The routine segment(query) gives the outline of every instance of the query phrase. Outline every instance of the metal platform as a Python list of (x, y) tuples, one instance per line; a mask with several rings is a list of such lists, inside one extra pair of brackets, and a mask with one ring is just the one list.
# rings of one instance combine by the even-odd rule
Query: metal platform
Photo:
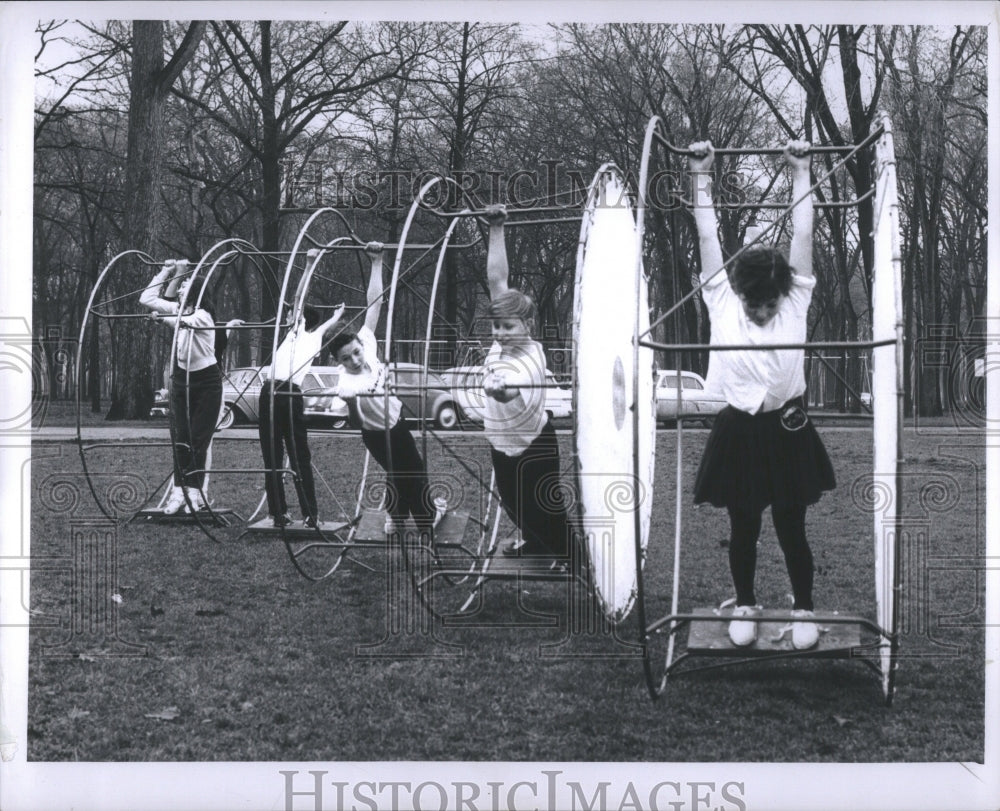
[(793, 654), (797, 656), (824, 658), (852, 658), (861, 647), (861, 628), (864, 622), (861, 618), (830, 613), (816, 613), (813, 621), (819, 626), (820, 634), (816, 646), (807, 650), (798, 650), (793, 647), (791, 637), (792, 616), (790, 610), (765, 609), (760, 612), (756, 640), (752, 645), (741, 647), (734, 645), (729, 638), (727, 628), (732, 618), (731, 611), (722, 612), (711, 608), (697, 608), (692, 611), (687, 641), (687, 654), (692, 655), (730, 657), (734, 656), (747, 657)]
[[(294, 521), (282, 528), (274, 527), (272, 518), (268, 516), (249, 525), (245, 529), (244, 534), (250, 533), (274, 538), (291, 537), (304, 539), (317, 537), (317, 528), (307, 527), (303, 521)], [(319, 521), (319, 530), (325, 534), (337, 534), (351, 525), (346, 521)]]
[[(387, 513), (379, 510), (365, 510), (355, 522), (342, 517), (334, 521), (320, 521), (319, 529), (323, 535), (333, 535), (343, 540), (350, 528), (357, 524), (350, 540), (351, 544), (385, 546), (388, 540), (384, 529)], [(245, 527), (244, 533), (269, 537), (299, 540), (315, 539), (318, 534), (316, 528), (308, 527), (300, 520), (294, 521), (282, 528), (273, 526), (273, 520), (269, 515)], [(460, 512), (447, 512), (434, 530), (436, 544), (459, 544), (463, 538), (469, 518), (468, 514)], [(416, 537), (416, 525), (411, 521), (406, 522), (406, 532)]]
[[(385, 523), (387, 518), (387, 513), (380, 510), (363, 510), (352, 540), (356, 542), (378, 543), (382, 544), (386, 543)], [(470, 516), (466, 513), (455, 511), (448, 511), (434, 529), (434, 539), (436, 544), (461, 544)], [(417, 528), (411, 519), (405, 523), (405, 532), (416, 534)]]
[(170, 514), (165, 513), (162, 508), (152, 508), (139, 510), (128, 520), (133, 521), (144, 519), (151, 522), (162, 523), (194, 524), (199, 523), (211, 523), (217, 526), (228, 527), (236, 520), (240, 520), (240, 515), (230, 508), (220, 508), (212, 507), (211, 511), (207, 509), (200, 510), (193, 514), (186, 511), (180, 511)]

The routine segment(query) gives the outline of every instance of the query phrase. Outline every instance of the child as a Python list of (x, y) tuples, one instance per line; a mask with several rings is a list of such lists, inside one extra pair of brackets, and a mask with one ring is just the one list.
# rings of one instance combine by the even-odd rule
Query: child
[(260, 392), (258, 432), (266, 470), (265, 485), (269, 512), (276, 528), (290, 524), (282, 479), (281, 467), (285, 449), (295, 476), (295, 484), (306, 527), (316, 528), (319, 522), (318, 509), (304, 414), (304, 401), (301, 385), (315, 357), (323, 347), (325, 336), (341, 318), (345, 308), (341, 305), (330, 319), (321, 324), (319, 311), (307, 305), (303, 307), (301, 313), (276, 351), (272, 365), (261, 370), (264, 381)]
[[(763, 509), (769, 505), (794, 594), (792, 640), (795, 649), (809, 649), (819, 641), (812, 600), (814, 563), (805, 532), (806, 507), (836, 485), (830, 459), (804, 408), (804, 349), (718, 351), (710, 354), (707, 386), (723, 393), (728, 404), (716, 419), (708, 439), (695, 482), (695, 502), (727, 507), (731, 525), (729, 556), (737, 603), (727, 632), (735, 646), (748, 646), (756, 640), (757, 623), (742, 618), (759, 614), (754, 588), (757, 546)], [(793, 231), (788, 261), (773, 247), (751, 248), (736, 260), (729, 277), (718, 270), (724, 266), (708, 179), (714, 158), (710, 142), (692, 143), (690, 163), (695, 194), (694, 213), (700, 243), (702, 293), (711, 321), (711, 344), (799, 344), (807, 339), (807, 312), (815, 282), (812, 266), (813, 211), (809, 175), (809, 143), (790, 140), (784, 154), (792, 169), (792, 200), (803, 200), (792, 211)]]
[[(205, 508), (204, 491), (207, 457), (222, 403), (222, 379), (215, 352), (215, 326), (211, 299), (203, 292), (205, 277), (188, 277), (181, 283), (181, 277), (186, 275), (187, 261), (166, 263), (140, 295), (140, 303), (154, 311), (151, 317), (173, 328), (175, 321), (180, 320), (170, 396), (170, 409), (176, 420), (173, 488), (163, 511), (166, 515), (176, 514), (183, 507), (196, 511)], [(169, 278), (166, 291), (159, 295)], [(180, 302), (174, 296), (179, 291)]]
[[(353, 424), (360, 428), (362, 439), (367, 449), (388, 474), (386, 535), (401, 532), (408, 515), (412, 516), (420, 531), (429, 531), (447, 507), (442, 498), (431, 502), (426, 468), (412, 435), (400, 418), (402, 405), (397, 397), (385, 395), (387, 369), (377, 356), (377, 342), (374, 332), (378, 324), (384, 287), (382, 278), (383, 246), (373, 241), (365, 247), (372, 263), (367, 293), (367, 307), (364, 324), (356, 333), (342, 332), (332, 340), (331, 349), (337, 363), (343, 366), (344, 372), (340, 377), (337, 395), (348, 402)], [(387, 452), (386, 431), (389, 427)]]
[(494, 341), (485, 361), (483, 388), (485, 394), (484, 431), (489, 442), (497, 487), (505, 510), (521, 531), (523, 545), (511, 544), (502, 549), (503, 554), (565, 558), (569, 550), (569, 531), (566, 512), (556, 497), (560, 471), (559, 449), (554, 429), (545, 409), (546, 363), (542, 346), (531, 338), (535, 315), (534, 303), (528, 295), (508, 287), (509, 268), (504, 237), (505, 208), (491, 205), (486, 211), (489, 230), (487, 273), (491, 301), (489, 311)]

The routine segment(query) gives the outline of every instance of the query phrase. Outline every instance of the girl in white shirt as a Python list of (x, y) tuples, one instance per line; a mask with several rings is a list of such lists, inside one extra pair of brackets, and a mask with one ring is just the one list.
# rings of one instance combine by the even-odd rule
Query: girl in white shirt
[(294, 481), (303, 515), (305, 528), (316, 528), (320, 522), (304, 408), (304, 398), (301, 386), (315, 358), (323, 348), (325, 335), (337, 324), (344, 312), (344, 305), (339, 306), (331, 318), (322, 323), (319, 311), (306, 304), (276, 350), (271, 365), (260, 370), (264, 379), (259, 396), (258, 433), (265, 465), (265, 489), (269, 512), (275, 527), (282, 527), (290, 524), (281, 471), (285, 452), (295, 476)]
[[(818, 629), (813, 620), (813, 558), (805, 533), (806, 508), (836, 484), (832, 467), (822, 442), (804, 409), (804, 349), (752, 349), (711, 352), (706, 386), (722, 393), (728, 404), (716, 419), (705, 448), (695, 483), (695, 502), (727, 508), (731, 525), (729, 561), (736, 592), (736, 606), (728, 633), (733, 644), (744, 647), (755, 642), (757, 623), (745, 619), (759, 613), (754, 587), (757, 547), (763, 511), (769, 504), (794, 594), (792, 641), (797, 649), (809, 649), (818, 641)], [(792, 200), (801, 201), (792, 211), (793, 233), (788, 260), (772, 247), (750, 248), (735, 261), (729, 276), (719, 270), (724, 267), (709, 179), (714, 156), (710, 142), (692, 143), (690, 163), (695, 194), (693, 211), (699, 236), (702, 294), (709, 313), (712, 345), (801, 344), (807, 340), (807, 311), (815, 283), (812, 268), (813, 205), (809, 189), (809, 143), (790, 140), (784, 154), (792, 169)]]
[[(175, 443), (173, 488), (163, 512), (173, 515), (183, 507), (198, 510), (206, 507), (203, 495), (207, 458), (221, 408), (222, 396), (222, 378), (215, 351), (216, 328), (211, 300), (203, 290), (205, 278), (201, 276), (179, 281), (186, 268), (186, 261), (180, 264), (179, 273), (174, 262), (166, 263), (140, 295), (140, 303), (154, 311), (152, 317), (171, 327), (179, 320), (181, 325), (177, 332), (176, 364), (172, 372), (172, 384), (170, 388), (170, 409), (175, 418)], [(179, 300), (172, 297), (175, 290), (179, 292)], [(168, 288), (160, 295), (165, 282)]]
[(485, 394), (484, 431), (489, 442), (497, 487), (504, 509), (521, 531), (523, 546), (509, 545), (502, 550), (505, 555), (539, 556), (565, 558), (569, 553), (569, 528), (565, 509), (560, 499), (560, 463), (557, 437), (545, 409), (546, 364), (542, 346), (531, 337), (535, 316), (535, 306), (530, 297), (507, 286), (509, 271), (504, 235), (505, 208), (491, 205), (485, 212), (489, 227), (487, 274), (491, 300), (488, 314), (492, 322), (493, 343), (485, 362), (483, 388)]
[(402, 404), (397, 397), (385, 394), (387, 371), (377, 354), (377, 340), (374, 332), (378, 325), (384, 288), (382, 276), (383, 261), (381, 244), (373, 242), (365, 246), (372, 263), (367, 293), (367, 307), (364, 324), (356, 333), (342, 332), (332, 340), (330, 347), (337, 363), (343, 366), (344, 371), (339, 380), (337, 395), (348, 403), (352, 424), (359, 429), (366, 448), (387, 473), (386, 509), (388, 516), (385, 527), (386, 534), (401, 532), (407, 517), (411, 515), (420, 531), (428, 531), (447, 507), (443, 500), (431, 501), (426, 467), (411, 433), (401, 418)]

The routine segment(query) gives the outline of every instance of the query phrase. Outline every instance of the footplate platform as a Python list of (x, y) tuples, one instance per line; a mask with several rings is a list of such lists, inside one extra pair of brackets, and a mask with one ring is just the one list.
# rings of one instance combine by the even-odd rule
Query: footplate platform
[(756, 641), (751, 645), (743, 647), (734, 645), (729, 638), (727, 628), (732, 613), (728, 610), (720, 612), (711, 608), (695, 608), (690, 614), (707, 619), (691, 619), (686, 647), (688, 654), (727, 656), (771, 656), (784, 653), (806, 656), (836, 658), (848, 658), (861, 647), (860, 621), (833, 613), (816, 613), (814, 620), (820, 631), (818, 642), (812, 649), (798, 650), (793, 647), (791, 637), (792, 616), (789, 610), (765, 609), (760, 612)]
[[(387, 512), (379, 510), (363, 510), (352, 540), (359, 542), (386, 543), (385, 523), (387, 518)], [(448, 511), (442, 518), (434, 530), (435, 544), (460, 544), (465, 535), (466, 527), (470, 517), (467, 513), (456, 511)], [(416, 533), (416, 526), (412, 520), (408, 520), (405, 525), (405, 531)]]
[(231, 525), (234, 518), (239, 519), (239, 515), (233, 509), (212, 507), (211, 510), (207, 509), (201, 510), (194, 514), (186, 511), (179, 511), (168, 515), (163, 508), (148, 508), (137, 511), (129, 521), (145, 520), (151, 522), (164, 523), (194, 524), (198, 522), (210, 523), (216, 526), (227, 527)]
[[(283, 528), (274, 527), (272, 517), (266, 517), (247, 526), (244, 534), (250, 533), (274, 538), (291, 537), (301, 539), (315, 539), (319, 536), (316, 528), (306, 526), (303, 521), (294, 521)], [(320, 521), (319, 530), (325, 535), (335, 534), (341, 532), (350, 525), (346, 520), (338, 521)]]

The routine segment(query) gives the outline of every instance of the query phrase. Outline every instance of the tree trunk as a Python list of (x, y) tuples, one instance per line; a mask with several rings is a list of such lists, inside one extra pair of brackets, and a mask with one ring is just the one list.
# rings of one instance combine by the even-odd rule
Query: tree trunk
[[(158, 20), (135, 20), (132, 25), (132, 57), (125, 190), (125, 221), (122, 238), (128, 248), (143, 251), (156, 258), (162, 221), (160, 198), (163, 170), (163, 112), (170, 87), (197, 47), (206, 23), (193, 23), (169, 64), (165, 66), (163, 53), (164, 35), (163, 22)], [(111, 362), (117, 367), (107, 419), (147, 419), (153, 400), (151, 380), (150, 332), (147, 324), (133, 321), (122, 321), (115, 326), (116, 338)], [(135, 259), (129, 262), (120, 281), (123, 292), (135, 292), (124, 303), (126, 309), (136, 310), (138, 293), (153, 275), (153, 269)]]
[[(261, 205), (262, 221), (262, 248), (264, 259), (277, 282), (277, 287), (272, 290), (268, 287), (263, 298), (261, 320), (268, 320), (276, 315), (284, 268), (279, 266), (273, 255), (279, 251), (281, 234), (280, 209), (281, 154), (276, 106), (277, 102), (273, 79), (271, 23), (265, 20), (260, 22), (261, 42), (260, 69), (262, 108), (261, 163), (262, 199)], [(262, 346), (263, 351), (262, 364), (270, 363), (271, 342), (265, 341)], [(295, 291), (289, 291), (289, 298)]]
[[(155, 256), (161, 227), (160, 193), (162, 172), (162, 138), (163, 100), (157, 91), (157, 78), (163, 68), (163, 22), (158, 20), (138, 20), (133, 22), (131, 79), (125, 189), (125, 219), (123, 235), (125, 245)], [(154, 397), (150, 382), (150, 333), (147, 324), (123, 321), (115, 324), (117, 336), (112, 362), (118, 368), (129, 372), (116, 374), (111, 404), (107, 416), (108, 420), (147, 418)], [(139, 290), (152, 274), (152, 269), (138, 261), (130, 261), (125, 274), (124, 291)], [(125, 305), (126, 309), (136, 310), (137, 302), (131, 295)]]
[[(462, 29), (462, 47), (455, 103), (454, 131), (450, 153), (449, 168), (454, 178), (461, 178), (465, 168), (467, 143), (466, 134), (467, 69), (469, 53), (470, 23), (464, 23)], [(447, 250), (444, 267), (444, 323), (450, 325), (458, 323), (458, 305), (459, 261), (455, 250)], [(451, 356), (455, 356), (457, 336), (453, 330), (448, 330), (445, 351)], [(452, 210), (460, 207), (462, 202), (453, 186), (449, 188), (449, 194)]]

